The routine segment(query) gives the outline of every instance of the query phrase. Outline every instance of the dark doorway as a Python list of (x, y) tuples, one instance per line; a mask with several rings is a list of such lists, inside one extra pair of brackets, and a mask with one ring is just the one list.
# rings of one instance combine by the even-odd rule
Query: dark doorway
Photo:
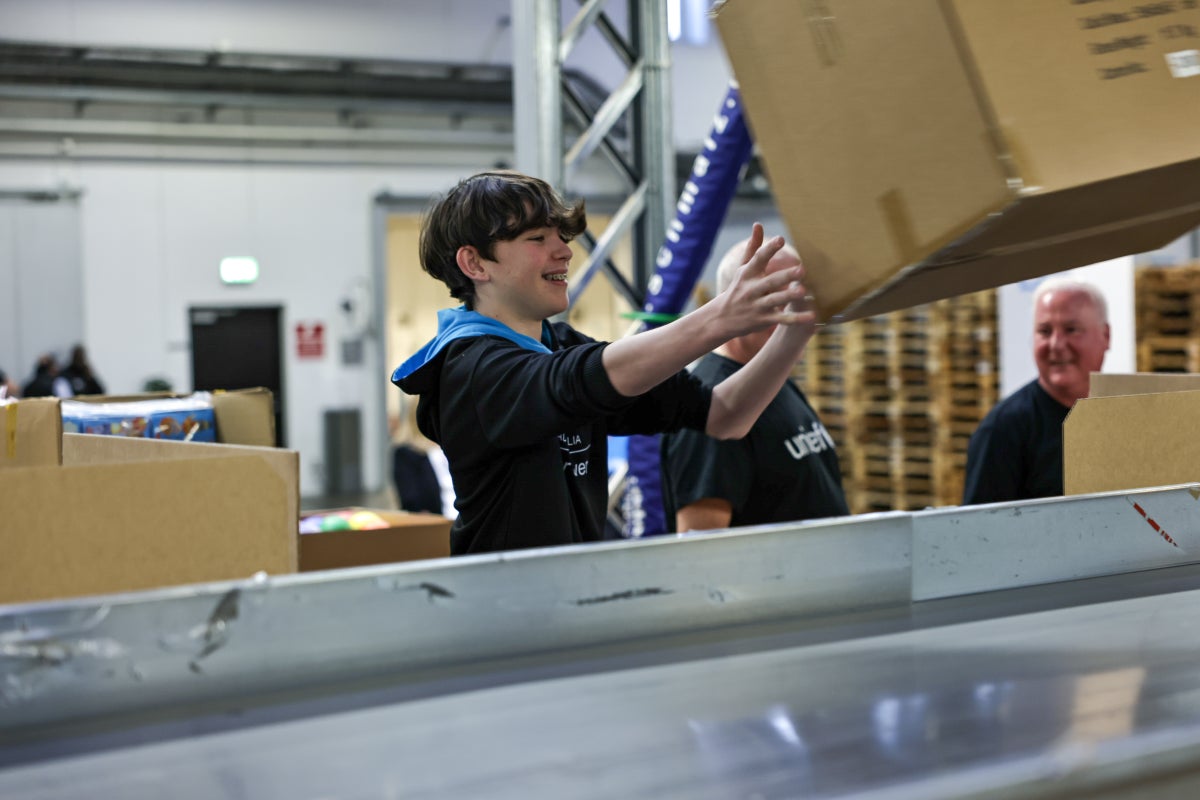
[(191, 336), (193, 389), (200, 391), (265, 387), (273, 393), (276, 424), (276, 446), (286, 447), (283, 381), (281, 306), (269, 307), (193, 307), (189, 309)]

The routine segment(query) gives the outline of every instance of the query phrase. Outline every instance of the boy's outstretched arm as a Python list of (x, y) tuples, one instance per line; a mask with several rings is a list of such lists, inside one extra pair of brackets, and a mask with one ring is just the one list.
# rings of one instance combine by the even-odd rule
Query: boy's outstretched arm
[(705, 433), (719, 439), (736, 439), (746, 436), (757, 419), (774, 398), (789, 377), (794, 366), (800, 359), (815, 329), (815, 315), (810, 298), (803, 298), (788, 305), (792, 312), (807, 319), (802, 322), (777, 327), (761, 350), (739, 370), (714, 387)]

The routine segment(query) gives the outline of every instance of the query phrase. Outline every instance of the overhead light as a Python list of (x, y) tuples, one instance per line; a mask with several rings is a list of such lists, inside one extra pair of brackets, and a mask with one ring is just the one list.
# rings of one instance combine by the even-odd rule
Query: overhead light
[(257, 260), (252, 257), (242, 256), (238, 257), (226, 257), (221, 260), (219, 271), (222, 282), (228, 284), (250, 284), (255, 282), (259, 275), (259, 268)]

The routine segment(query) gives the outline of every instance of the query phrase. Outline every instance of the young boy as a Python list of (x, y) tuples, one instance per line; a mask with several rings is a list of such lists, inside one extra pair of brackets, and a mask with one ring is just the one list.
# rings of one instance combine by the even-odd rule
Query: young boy
[[(420, 396), (416, 415), (421, 432), (440, 445), (449, 462), (459, 513), (451, 532), (452, 554), (477, 553), (601, 540), (607, 506), (607, 436), (696, 428), (718, 438), (743, 437), (786, 379), (813, 331), (815, 320), (799, 266), (766, 274), (767, 261), (784, 245), (779, 236), (764, 244), (762, 225), (755, 224), (742, 269), (728, 289), (697, 310), (667, 325), (610, 343), (593, 341), (564, 323), (547, 321), (568, 308), (567, 281), (571, 239), (586, 228), (583, 202), (568, 205), (546, 182), (514, 172), (496, 170), (465, 179), (434, 203), (423, 222), (420, 243), (422, 268), (446, 285), (463, 306), (440, 311), (438, 335), (397, 369), (391, 378), (404, 392)], [(729, 339), (778, 324), (760, 353), (731, 377), (710, 389), (684, 372), (686, 365)]]

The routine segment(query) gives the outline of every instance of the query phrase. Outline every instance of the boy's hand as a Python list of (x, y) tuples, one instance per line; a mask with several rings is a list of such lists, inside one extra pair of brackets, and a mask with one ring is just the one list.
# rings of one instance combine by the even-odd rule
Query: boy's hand
[(764, 243), (764, 229), (760, 223), (754, 223), (744, 257), (744, 263), (726, 292), (726, 314), (736, 329), (733, 337), (778, 324), (808, 328), (808, 336), (817, 321), (812, 300), (802, 282), (805, 276), (803, 265), (767, 273), (766, 269), (771, 259), (784, 245), (784, 237), (777, 236)]

